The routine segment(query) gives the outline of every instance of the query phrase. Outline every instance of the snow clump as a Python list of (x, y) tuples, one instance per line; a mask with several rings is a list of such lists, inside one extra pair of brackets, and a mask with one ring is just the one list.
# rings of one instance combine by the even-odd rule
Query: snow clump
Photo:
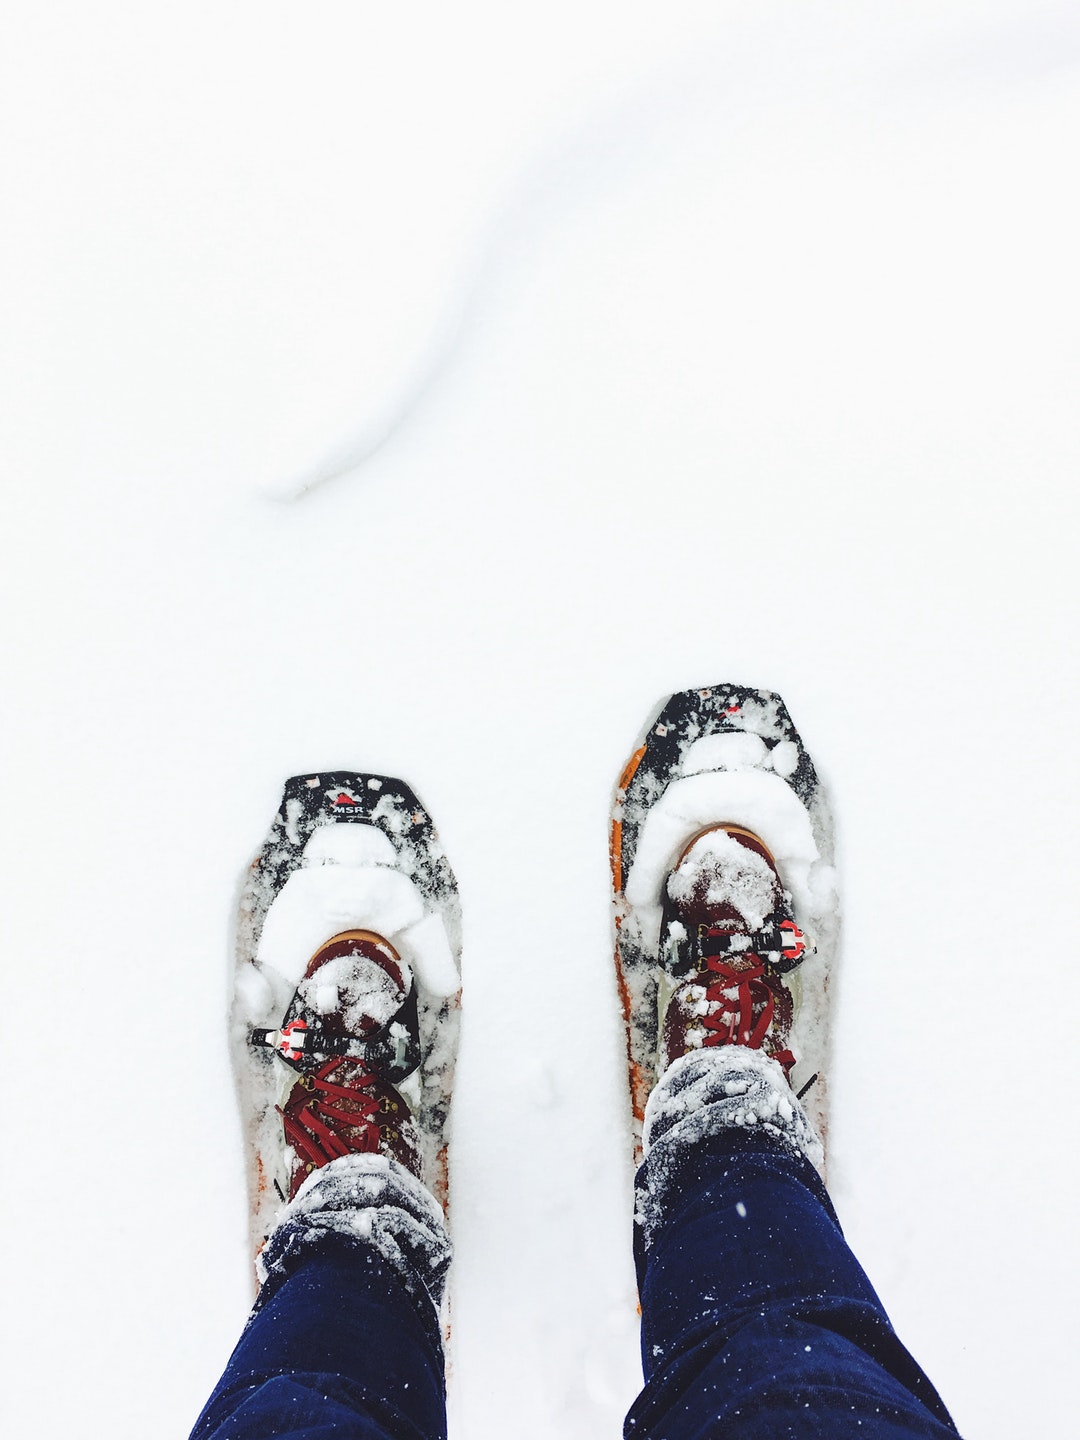
[(313, 975), (302, 980), (297, 992), (302, 1003), (319, 1015), (339, 1013), (346, 1033), (358, 1035), (387, 1024), (398, 1011), (406, 993), (391, 974), (371, 957), (354, 954), (334, 958), (319, 967)]
[(733, 836), (720, 828), (705, 833), (695, 841), (667, 881), (668, 896), (675, 902), (687, 902), (696, 897), (712, 906), (727, 904), (734, 906), (753, 930), (760, 929), (773, 910), (776, 876), (762, 855), (738, 842)]
[(427, 1299), (439, 1311), (451, 1257), (451, 1246), (441, 1206), (422, 1182), (396, 1160), (380, 1154), (348, 1154), (311, 1173), (292, 1201), (281, 1210), (255, 1265), (261, 1285), (293, 1272), (316, 1248), (336, 1238), (347, 1244), (374, 1249), (401, 1277), (412, 1296)]

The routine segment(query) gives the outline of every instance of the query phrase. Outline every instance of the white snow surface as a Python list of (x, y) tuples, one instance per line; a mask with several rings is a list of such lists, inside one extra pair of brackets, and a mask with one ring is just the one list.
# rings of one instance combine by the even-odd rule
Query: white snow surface
[[(796, 918), (809, 923), (834, 904), (834, 867), (822, 863), (806, 809), (784, 779), (770, 772), (739, 769), (692, 774), (673, 781), (650, 809), (640, 835), (634, 861), (625, 884), (625, 895), (640, 917), (642, 933), (650, 948), (657, 944), (662, 917), (662, 894), (670, 871), (682, 848), (700, 831), (719, 823), (732, 823), (747, 828), (762, 839), (774, 857), (794, 902)], [(732, 738), (755, 740), (757, 736)], [(706, 743), (699, 740), (693, 750)]]
[[(733, 770), (760, 768), (768, 768), (771, 764), (771, 753), (760, 736), (749, 731), (735, 734), (719, 734), (702, 737), (688, 746), (681, 761), (680, 770), (684, 776), (718, 769)], [(788, 752), (794, 751), (797, 764), (797, 750), (791, 742), (783, 742)]]
[(235, 1343), (252, 1297), (241, 1151), (225, 1026), (236, 894), (291, 774), (343, 767), (404, 776), (432, 812), (462, 888), (464, 1004), (452, 1147), (451, 1424), (455, 1440), (615, 1440), (639, 1380), (620, 1025), (612, 976), (606, 829), (612, 787), (651, 708), (671, 690), (735, 681), (780, 692), (824, 777), (836, 818), (844, 910), (831, 1086), (828, 1181), (849, 1241), (966, 1435), (1068, 1434), (1074, 1423), (1078, 1269), (1072, 1093), (1080, 970), (1053, 938), (1070, 932), (1079, 870), (1075, 652), (1080, 284), (1078, 16), (1059, 0), (927, 0), (650, 6), (603, 0), (441, 6), (71, 3), (8, 6), (0, 66), (5, 222), (0, 238), (4, 803), (0, 936), (7, 1016), (17, 1028), (5, 1109), (5, 1424), (15, 1434), (183, 1440)]
[[(407, 989), (412, 971), (429, 993), (438, 999), (455, 994), (461, 982), (442, 916), (427, 909), (422, 894), (409, 877), (382, 864), (360, 865), (334, 862), (339, 853), (347, 860), (363, 855), (379, 858), (383, 851), (364, 835), (358, 845), (336, 838), (332, 845), (311, 846), (323, 830), (347, 830), (345, 825), (317, 828), (304, 852), (305, 862), (315, 855), (318, 863), (293, 871), (267, 911), (256, 951), (256, 964), (243, 965), (239, 984), (246, 999), (244, 1012), (253, 1026), (273, 1025), (301, 979), (308, 962), (319, 947), (339, 933), (353, 929), (369, 930), (389, 941), (401, 960)], [(355, 826), (362, 833), (375, 827)]]
[(426, 919), (422, 894), (408, 877), (389, 868), (330, 864), (293, 871), (266, 914), (255, 957), (261, 968), (275, 972), (294, 988), (310, 959), (321, 944), (349, 929), (367, 929), (384, 937), (401, 954), (398, 941), (402, 934)]
[(345, 866), (385, 865), (391, 867), (396, 865), (398, 858), (395, 848), (386, 832), (374, 825), (341, 822), (317, 826), (304, 846), (303, 862), (306, 866), (335, 864)]

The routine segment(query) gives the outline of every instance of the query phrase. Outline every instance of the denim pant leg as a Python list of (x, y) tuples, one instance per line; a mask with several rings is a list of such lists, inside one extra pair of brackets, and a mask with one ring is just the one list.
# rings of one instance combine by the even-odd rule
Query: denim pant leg
[[(635, 1242), (642, 1315), (642, 1341), (645, 1388), (627, 1417), (625, 1434), (638, 1440), (702, 1440), (712, 1436), (756, 1440), (860, 1437), (864, 1440), (955, 1439), (956, 1430), (933, 1386), (898, 1339), (868, 1279), (845, 1242), (827, 1193), (811, 1163), (779, 1140), (744, 1129), (726, 1129), (685, 1147), (674, 1164), (642, 1165), (637, 1175), (638, 1209)], [(651, 1214), (647, 1241), (640, 1216)]]
[(425, 1311), (407, 1291), (399, 1274), (375, 1252), (341, 1242), (328, 1242), (279, 1283), (269, 1282), (218, 1384), (192, 1432), (192, 1440), (268, 1440), (271, 1436), (308, 1440), (444, 1440), (446, 1429), (443, 1352), (437, 1316), (428, 1301)]
[(446, 1429), (444, 1364), (439, 1308), (451, 1250), (437, 1200), (405, 1168), (381, 1156), (348, 1155), (315, 1172), (281, 1213), (258, 1260), (264, 1284), (241, 1339), (193, 1431), (191, 1440), (267, 1440), (271, 1437), (323, 1440), (444, 1440)]

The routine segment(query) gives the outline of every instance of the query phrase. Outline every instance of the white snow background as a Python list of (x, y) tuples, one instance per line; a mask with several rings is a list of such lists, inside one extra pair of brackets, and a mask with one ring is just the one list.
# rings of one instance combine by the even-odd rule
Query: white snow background
[[(319, 4), (69, 2), (7, 6), (2, 47), (4, 764), (4, 1423), (11, 1434), (185, 1437), (237, 1338), (250, 1298), (241, 1155), (224, 1028), (235, 892), (292, 772), (353, 766), (407, 776), (433, 813), (461, 883), (465, 917), (465, 1015), (453, 1157), (453, 1436), (615, 1437), (638, 1382), (620, 1031), (610, 967), (606, 823), (611, 787), (650, 707), (670, 690), (729, 679), (780, 690), (829, 784), (838, 823), (845, 920), (833, 1090), (832, 1189), (848, 1234), (902, 1334), (972, 1437), (1066, 1433), (1076, 1408), (1076, 620), (1080, 29), (1074, 8), (1036, 0), (774, 3)], [(367, 451), (370, 458), (292, 500), (300, 485)]]

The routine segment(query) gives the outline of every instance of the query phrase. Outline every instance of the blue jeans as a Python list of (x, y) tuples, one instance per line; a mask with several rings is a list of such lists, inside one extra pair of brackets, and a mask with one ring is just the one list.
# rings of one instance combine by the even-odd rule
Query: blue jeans
[[(699, 1440), (722, 1436), (749, 1440), (857, 1436), (864, 1440), (957, 1436), (936, 1391), (896, 1336), (866, 1276), (846, 1245), (825, 1189), (809, 1162), (766, 1134), (729, 1129), (688, 1147), (675, 1166), (641, 1166), (635, 1185), (654, 1216), (648, 1248), (640, 1224), (635, 1232), (645, 1386), (627, 1418), (625, 1434), (635, 1440)], [(192, 1440), (323, 1440), (438, 1440), (446, 1434), (442, 1347), (437, 1317), (422, 1284), (410, 1283), (360, 1240), (328, 1235), (292, 1259), (289, 1273), (271, 1276), (221, 1380), (193, 1430)]]

